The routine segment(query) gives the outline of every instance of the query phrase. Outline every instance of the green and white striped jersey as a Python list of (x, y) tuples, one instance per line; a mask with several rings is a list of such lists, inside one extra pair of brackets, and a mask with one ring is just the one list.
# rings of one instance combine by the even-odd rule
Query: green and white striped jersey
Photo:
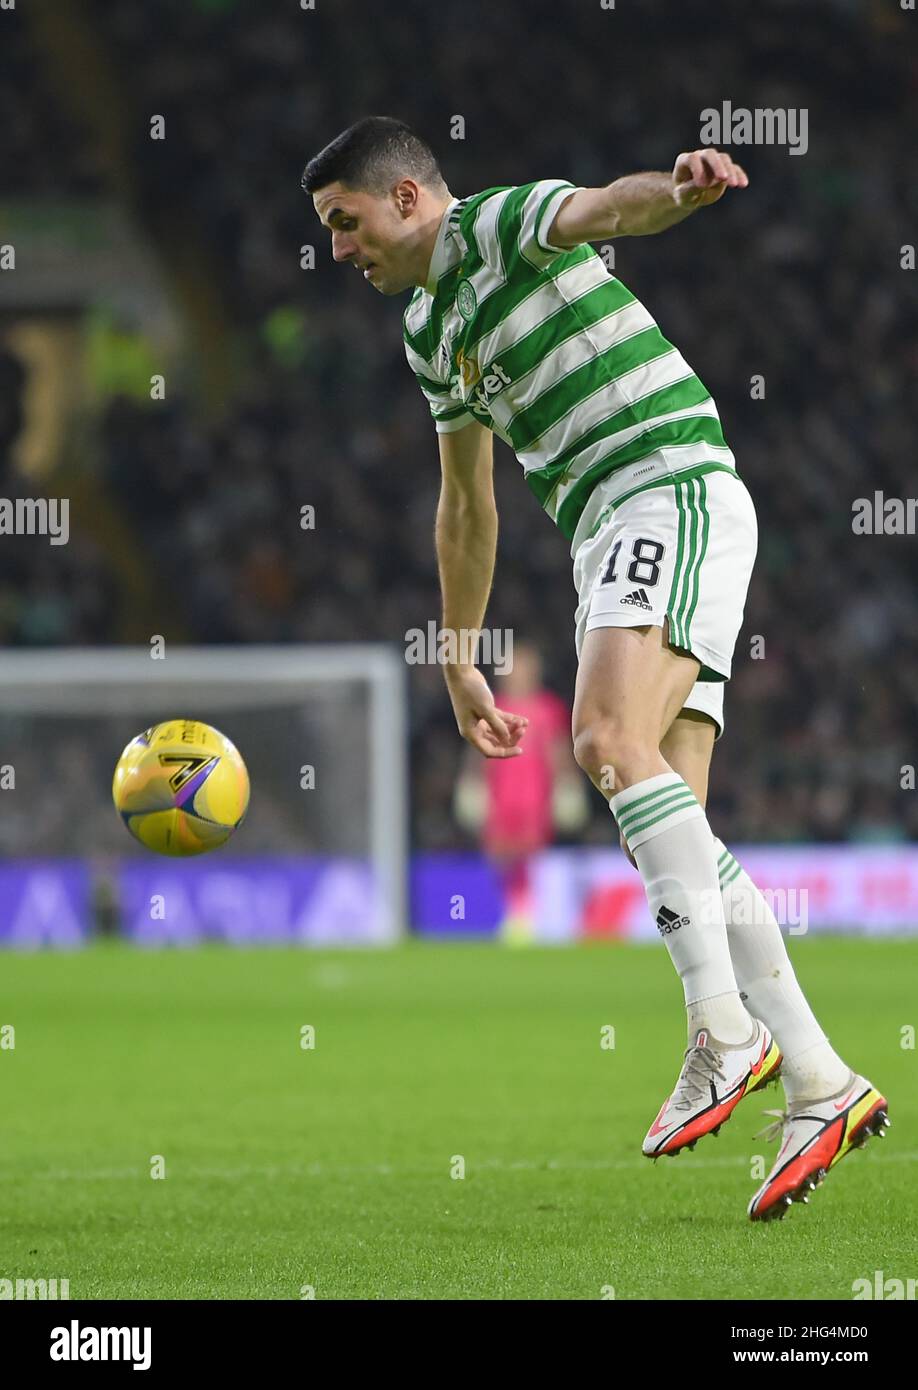
[(648, 487), (720, 469), (736, 472), (712, 397), (675, 347), (664, 338), (652, 316), (620, 280), (609, 274), (600, 255), (588, 243), (566, 251), (551, 246), (545, 238), (557, 209), (576, 186), (566, 180), (546, 179), (520, 186), (494, 188), (450, 203), (444, 213), (431, 260), (428, 283), (416, 289), (403, 316), (406, 356), (428, 401), (438, 433), (453, 431), (478, 419), (516, 452), (531, 490), (575, 548), (596, 523), (603, 507)]

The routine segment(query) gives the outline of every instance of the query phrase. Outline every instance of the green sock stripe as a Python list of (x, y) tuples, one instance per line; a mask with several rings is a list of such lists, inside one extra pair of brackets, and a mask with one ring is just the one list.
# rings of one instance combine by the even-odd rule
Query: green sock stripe
[(668, 798), (682, 791), (686, 784), (682, 783), (680, 778), (679, 783), (672, 783), (652, 793), (646, 794), (633, 800), (616, 813), (616, 818), (621, 829), (622, 822), (626, 822), (635, 815), (641, 816), (661, 804)]
[(682, 804), (656, 816), (651, 816), (644, 821), (631, 827), (625, 837), (630, 849), (633, 848), (633, 840), (647, 829), (663, 821), (669, 820), (678, 812), (692, 808), (698, 803), (684, 802)]
[(646, 803), (652, 803), (660, 798), (670, 794), (675, 790), (680, 790), (688, 785), (677, 774), (673, 774), (672, 779), (668, 781), (666, 785), (659, 787), (652, 792), (644, 794), (630, 801), (622, 810), (622, 814), (626, 815), (635, 809), (642, 806)]
[(687, 798), (683, 798), (679, 803), (655, 815), (651, 813), (649, 818), (630, 826), (627, 832), (623, 832), (630, 849), (632, 838), (651, 826), (671, 818), (683, 810), (699, 806), (697, 800), (690, 794)]
[(630, 823), (664, 807), (675, 799), (688, 795), (693, 795), (687, 785), (681, 781), (677, 785), (661, 788), (658, 792), (645, 795), (628, 804), (617, 817), (619, 828), (623, 833)]
[(717, 862), (717, 866), (722, 876), (729, 871), (732, 866), (737, 862), (728, 849), (725, 849), (723, 854)]

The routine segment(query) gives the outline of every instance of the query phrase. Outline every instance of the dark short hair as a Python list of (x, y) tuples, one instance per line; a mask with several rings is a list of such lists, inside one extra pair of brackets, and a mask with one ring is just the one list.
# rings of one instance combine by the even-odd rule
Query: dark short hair
[(306, 164), (300, 184), (309, 195), (334, 181), (340, 181), (355, 191), (366, 192), (378, 197), (385, 195), (399, 179), (407, 175), (436, 192), (446, 192), (446, 185), (434, 153), (428, 144), (402, 121), (387, 116), (371, 116), (358, 121), (340, 134)]

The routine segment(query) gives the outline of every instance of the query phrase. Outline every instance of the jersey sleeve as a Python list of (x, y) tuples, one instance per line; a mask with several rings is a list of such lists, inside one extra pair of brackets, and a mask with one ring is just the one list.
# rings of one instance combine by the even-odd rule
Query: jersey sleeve
[(427, 402), (437, 433), (448, 433), (459, 429), (473, 422), (475, 418), (462, 401), (454, 396), (450, 385), (435, 378), (430, 365), (405, 341), (406, 356), (420, 388)]
[(560, 255), (569, 254), (572, 248), (554, 247), (548, 240), (548, 232), (560, 205), (580, 187), (564, 179), (545, 179), (504, 190), (494, 195), (483, 204), (474, 229), (484, 258), (505, 275), (522, 265), (539, 270), (545, 269)]

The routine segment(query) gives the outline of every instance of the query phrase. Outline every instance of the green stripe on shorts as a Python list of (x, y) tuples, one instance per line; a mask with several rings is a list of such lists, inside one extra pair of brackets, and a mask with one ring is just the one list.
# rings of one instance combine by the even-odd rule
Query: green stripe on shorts
[(679, 515), (676, 559), (668, 607), (670, 622), (670, 639), (673, 645), (691, 651), (690, 639), (691, 621), (698, 603), (700, 570), (707, 548), (710, 531), (710, 518), (706, 502), (706, 489), (703, 477), (675, 485), (676, 499)]

